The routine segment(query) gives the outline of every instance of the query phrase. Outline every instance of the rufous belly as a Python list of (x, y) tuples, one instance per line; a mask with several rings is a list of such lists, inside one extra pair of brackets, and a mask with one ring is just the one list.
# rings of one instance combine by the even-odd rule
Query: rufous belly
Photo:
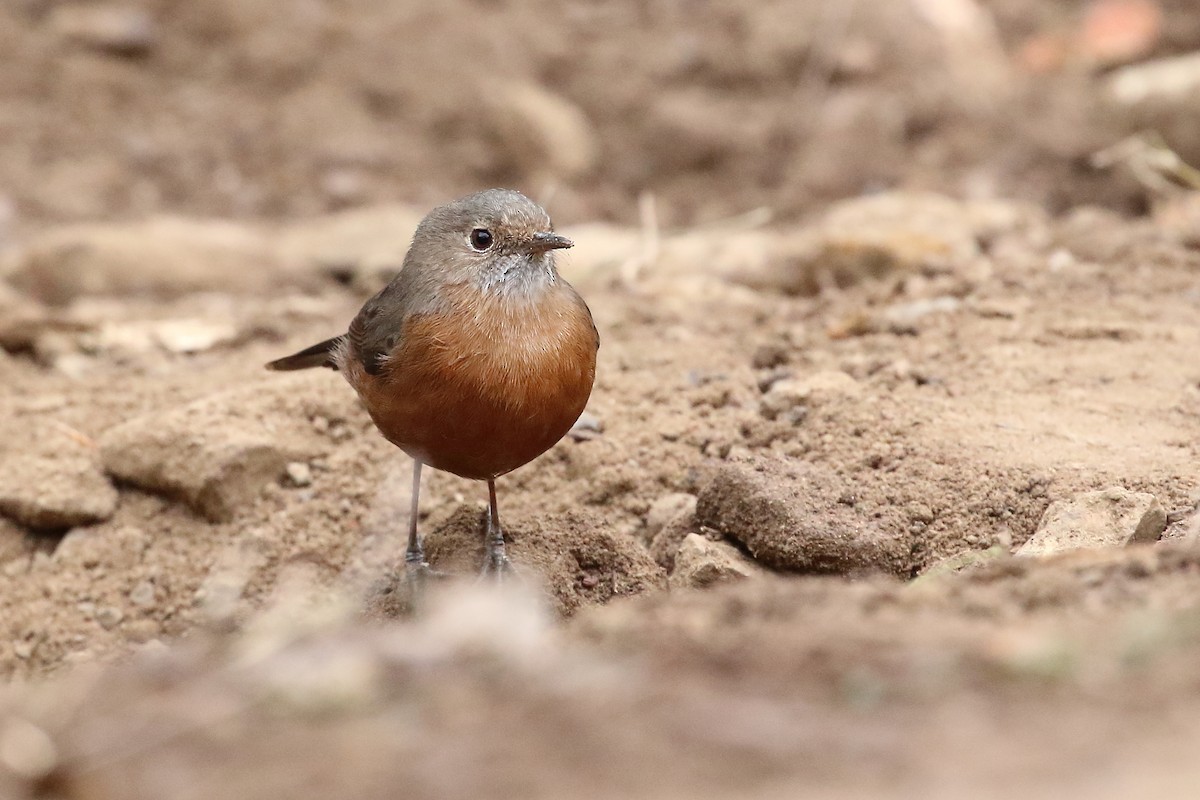
[(490, 479), (524, 465), (549, 449), (567, 432), (585, 408), (594, 380), (597, 346), (594, 326), (586, 306), (570, 287), (563, 284), (551, 287), (534, 303), (514, 302), (501, 296), (485, 296), (472, 287), (464, 289), (447, 311), (413, 317), (404, 324), (401, 341), (378, 376), (371, 376), (356, 362), (343, 366), (344, 372), (383, 435), (411, 456), (435, 468), (473, 479)]

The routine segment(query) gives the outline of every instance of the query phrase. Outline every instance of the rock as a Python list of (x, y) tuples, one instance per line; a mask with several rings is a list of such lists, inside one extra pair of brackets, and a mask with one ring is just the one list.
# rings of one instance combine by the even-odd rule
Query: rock
[(674, 559), (674, 568), (668, 581), (672, 589), (691, 588), (702, 588), (718, 583), (744, 579), (759, 573), (759, 568), (734, 547), (726, 542), (710, 540), (698, 534), (693, 533), (686, 536), (679, 547)]
[(1157, 541), (1166, 526), (1166, 512), (1156, 498), (1149, 493), (1131, 492), (1119, 486), (1085, 493), (1072, 498), (1053, 502), (1046, 510), (1035, 534), (1016, 551), (1019, 556), (1044, 556), (1066, 551), (1087, 548), (1114, 547)]
[(130, 593), (129, 598), (131, 603), (137, 608), (146, 609), (153, 607), (157, 600), (156, 590), (154, 584), (146, 579), (137, 584)]
[[(267, 484), (275, 481), (288, 463), (308, 459), (323, 453), (330, 444), (308, 422), (315, 416), (344, 419), (355, 412), (351, 393), (327, 374), (278, 376), (245, 388), (217, 393), (170, 411), (148, 413), (113, 427), (100, 436), (103, 465), (113, 476), (144, 489), (179, 499), (211, 521), (227, 521)], [(283, 430), (291, 431), (287, 437), (274, 433)]]
[(124, 614), (120, 609), (110, 606), (99, 608), (95, 615), (95, 620), (100, 626), (106, 630), (111, 630), (121, 623), (124, 618)]
[(118, 495), (97, 464), (87, 457), (55, 457), (21, 454), (9, 454), (0, 459), (0, 513), (27, 527), (46, 530), (58, 530), (101, 522), (111, 517), (115, 511)]
[(68, 4), (55, 6), (50, 18), (50, 24), (60, 36), (96, 50), (122, 56), (142, 56), (150, 52), (156, 44), (157, 36), (153, 19), (144, 11), (138, 8), (104, 5), (82, 5)]
[(681, 543), (686, 536), (696, 531), (695, 513), (697, 500), (693, 495), (681, 493), (671, 493), (661, 497), (653, 503), (647, 514), (646, 525), (642, 533), (643, 540), (647, 542), (651, 556), (660, 565), (668, 570), (673, 569), (677, 552)]
[(172, 298), (195, 291), (259, 292), (277, 291), (285, 274), (291, 274), (298, 285), (305, 282), (296, 270), (286, 270), (284, 261), (266, 236), (252, 228), (229, 222), (189, 220), (161, 216), (140, 222), (80, 224), (53, 229), (14, 249), (1, 273), (8, 273), (12, 283), (43, 302), (60, 305), (84, 295), (152, 295)]
[(675, 558), (680, 545), (685, 538), (698, 530), (695, 513), (696, 501), (694, 497), (691, 503), (665, 522), (661, 529), (655, 534), (649, 544), (650, 555), (660, 566), (669, 571), (675, 568)]
[(653, 540), (658, 533), (670, 522), (679, 515), (694, 517), (696, 499), (694, 495), (683, 493), (669, 493), (658, 498), (653, 502), (647, 512), (645, 526), (642, 533), (643, 539), (648, 542)]
[(760, 401), (760, 412), (769, 419), (775, 419), (785, 415), (797, 416), (796, 411), (800, 408), (808, 409), (850, 398), (861, 396), (861, 386), (854, 378), (846, 373), (837, 370), (818, 372), (802, 378), (786, 378), (773, 383)]
[(312, 481), (312, 474), (310, 466), (306, 463), (302, 462), (291, 462), (286, 465), (285, 470), (286, 475), (291, 484), (297, 487), (302, 487), (311, 485)]
[(697, 498), (696, 523), (719, 532), (745, 546), (755, 560), (768, 567), (812, 573), (852, 573), (876, 570), (906, 577), (912, 564), (909, 536), (901, 531), (882, 530), (874, 519), (863, 519), (852, 506), (842, 503), (852, 487), (830, 471), (811, 464), (760, 459), (750, 464), (725, 464), (717, 468)]

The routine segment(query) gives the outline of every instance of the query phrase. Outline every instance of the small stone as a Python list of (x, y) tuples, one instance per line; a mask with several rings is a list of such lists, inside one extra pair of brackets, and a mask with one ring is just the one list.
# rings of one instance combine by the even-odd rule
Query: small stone
[(95, 615), (95, 619), (100, 626), (106, 630), (111, 630), (121, 623), (124, 618), (124, 614), (117, 608), (110, 606), (106, 606), (98, 610)]
[(688, 495), (692, 499), (686, 503), (680, 502), (673, 515), (663, 521), (662, 525), (651, 538), (648, 544), (651, 557), (660, 565), (669, 571), (674, 568), (676, 555), (683, 540), (689, 535), (697, 531), (696, 515), (697, 499)]
[(760, 573), (761, 569), (728, 542), (710, 540), (698, 534), (693, 533), (686, 536), (680, 545), (674, 559), (674, 570), (667, 581), (672, 589), (686, 588), (703, 588), (718, 583), (740, 580)]
[(112, 516), (116, 508), (117, 492), (94, 462), (87, 457), (52, 457), (22, 454), (10, 454), (0, 461), (0, 513), (27, 527), (46, 530), (58, 530), (101, 522)]
[(682, 514), (693, 515), (697, 504), (695, 496), (684, 493), (670, 493), (660, 497), (651, 504), (646, 516), (646, 523), (642, 534), (644, 541), (650, 541), (673, 519)]
[(312, 482), (312, 474), (310, 466), (306, 463), (302, 462), (291, 462), (286, 465), (285, 472), (287, 479), (293, 486), (300, 487), (309, 486)]
[(141, 581), (130, 593), (129, 597), (132, 604), (137, 607), (144, 609), (153, 607), (157, 600), (155, 587), (153, 583), (149, 581)]
[(1123, 546), (1157, 541), (1167, 525), (1166, 511), (1152, 494), (1131, 492), (1119, 486), (1103, 490), (1084, 493), (1070, 499), (1056, 501), (1047, 508), (1034, 535), (1016, 551), (1019, 556), (1044, 556), (1076, 549)]
[(33, 651), (33, 643), (25, 640), (15, 640), (12, 645), (14, 654), (18, 659), (27, 660), (32, 657)]

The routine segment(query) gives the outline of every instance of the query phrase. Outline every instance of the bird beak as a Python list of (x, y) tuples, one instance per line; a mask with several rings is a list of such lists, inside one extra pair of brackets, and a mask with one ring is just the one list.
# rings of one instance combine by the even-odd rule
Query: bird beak
[(535, 252), (542, 252), (555, 249), (563, 249), (572, 247), (574, 243), (569, 239), (556, 233), (548, 232), (538, 232), (533, 235), (530, 245), (531, 249)]

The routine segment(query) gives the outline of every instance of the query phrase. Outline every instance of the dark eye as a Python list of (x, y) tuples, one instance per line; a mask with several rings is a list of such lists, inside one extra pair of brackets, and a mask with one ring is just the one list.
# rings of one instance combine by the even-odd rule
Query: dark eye
[(476, 250), (481, 251), (487, 250), (493, 243), (493, 236), (489, 230), (480, 228), (476, 228), (471, 231), (469, 238), (471, 246)]

